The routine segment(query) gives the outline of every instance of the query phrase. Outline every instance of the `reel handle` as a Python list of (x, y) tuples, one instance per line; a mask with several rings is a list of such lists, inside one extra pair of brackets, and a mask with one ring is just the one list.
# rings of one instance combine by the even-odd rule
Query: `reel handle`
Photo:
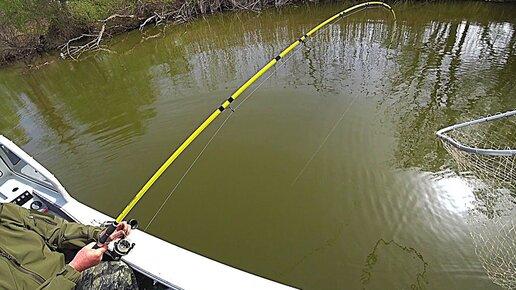
[(94, 245), (93, 249), (97, 249), (105, 245), (107, 241), (111, 234), (113, 234), (116, 229), (118, 225), (119, 224), (115, 221), (111, 223), (101, 232), (101, 233), (98, 241), (96, 245)]

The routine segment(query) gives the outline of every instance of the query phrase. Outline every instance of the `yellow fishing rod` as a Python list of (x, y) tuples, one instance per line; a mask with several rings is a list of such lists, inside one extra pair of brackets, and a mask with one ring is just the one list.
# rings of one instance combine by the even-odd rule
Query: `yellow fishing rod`
[(352, 6), (336, 14), (317, 25), (281, 52), (264, 66), (240, 87), (213, 112), (172, 154), (151, 177), (134, 197), (131, 201), (119, 215), (114, 224), (106, 229), (98, 242), (103, 245), (108, 237), (115, 229), (117, 224), (123, 220), (150, 188), (165, 171), (194, 140), (235, 100), (264, 74), (290, 52), (300, 44), (305, 43), (306, 39), (314, 34), (320, 29), (336, 20), (349, 14), (349, 13), (358, 9), (372, 7), (382, 7), (388, 9), (392, 14), (395, 22), (396, 18), (394, 10), (387, 4), (383, 2), (374, 1), (372, 2), (367, 2)]

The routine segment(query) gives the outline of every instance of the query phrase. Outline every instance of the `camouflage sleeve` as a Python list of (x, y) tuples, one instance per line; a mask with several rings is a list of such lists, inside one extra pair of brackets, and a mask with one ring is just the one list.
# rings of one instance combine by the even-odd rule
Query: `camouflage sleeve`
[(59, 217), (41, 213), (36, 211), (26, 209), (13, 204), (4, 204), (4, 211), (7, 209), (10, 213), (10, 218), (39, 234), (45, 241), (47, 245), (55, 250), (60, 249), (75, 249), (83, 247), (92, 241), (96, 241), (102, 229), (98, 227), (83, 225), (78, 223), (68, 222)]

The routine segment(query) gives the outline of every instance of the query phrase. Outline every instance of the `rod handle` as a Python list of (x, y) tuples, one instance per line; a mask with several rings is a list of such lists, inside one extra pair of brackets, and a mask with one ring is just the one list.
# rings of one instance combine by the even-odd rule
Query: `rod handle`
[(115, 220), (114, 222), (109, 224), (100, 234), (99, 239), (96, 245), (94, 245), (93, 249), (97, 249), (105, 245), (108, 239), (115, 231), (118, 225), (118, 224)]

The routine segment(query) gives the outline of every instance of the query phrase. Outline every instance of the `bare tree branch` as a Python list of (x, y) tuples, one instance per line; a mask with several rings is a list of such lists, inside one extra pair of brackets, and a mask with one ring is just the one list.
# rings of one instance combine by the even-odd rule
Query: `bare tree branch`
[[(114, 14), (103, 20), (98, 20), (102, 24), (98, 33), (88, 34), (83, 34), (77, 37), (73, 38), (69, 40), (64, 44), (58, 47), (61, 51), (61, 57), (64, 58), (69, 57), (76, 61), (82, 53), (87, 51), (100, 50), (100, 45), (104, 35), (106, 33), (106, 29), (112, 29), (119, 26), (118, 25), (107, 27), (108, 22), (113, 19), (118, 18), (134, 18), (134, 15), (128, 15)], [(73, 45), (76, 43), (83, 43), (79, 45)]]

